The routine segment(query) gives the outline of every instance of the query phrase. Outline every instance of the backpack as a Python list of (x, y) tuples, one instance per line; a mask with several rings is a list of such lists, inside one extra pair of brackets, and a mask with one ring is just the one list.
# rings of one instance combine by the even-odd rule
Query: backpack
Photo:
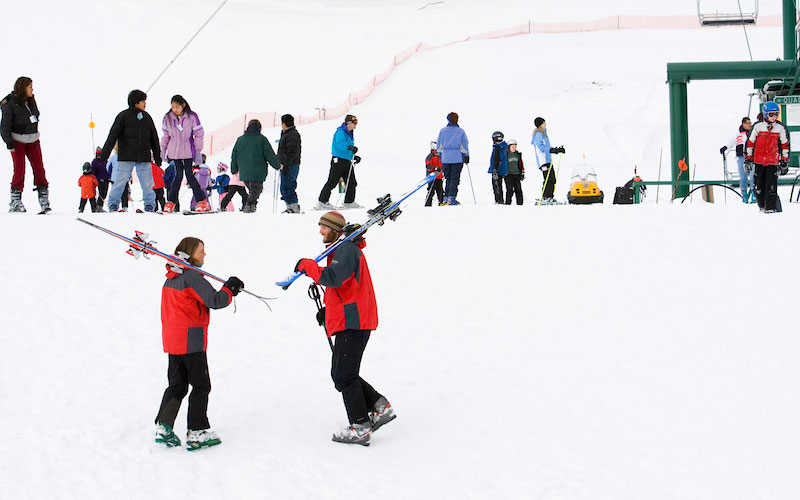
[[(639, 181), (642, 179), (634, 177), (624, 185), (616, 188), (613, 204), (634, 204), (634, 190), (633, 185), (634, 181)], [(640, 194), (640, 198), (644, 197), (646, 188), (645, 184), (638, 186)]]

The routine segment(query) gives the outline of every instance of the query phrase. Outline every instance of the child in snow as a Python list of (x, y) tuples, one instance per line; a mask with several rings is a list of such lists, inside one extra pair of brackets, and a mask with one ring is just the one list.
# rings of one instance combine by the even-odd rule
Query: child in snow
[(155, 163), (151, 161), (152, 173), (153, 171), (154, 190), (156, 198), (156, 202), (155, 207), (157, 212), (163, 212), (166, 203), (165, 194), (164, 170)]
[(78, 181), (78, 185), (81, 189), (81, 199), (79, 205), (79, 213), (83, 213), (87, 200), (90, 202), (91, 212), (97, 212), (98, 210), (96, 199), (95, 199), (97, 195), (96, 190), (99, 184), (98, 180), (92, 173), (92, 165), (86, 161), (83, 165), (83, 173)]
[[(206, 156), (202, 155), (203, 160), (201, 164), (193, 169), (194, 176), (204, 193), (207, 199), (208, 188), (211, 184), (211, 174), (210, 169), (205, 162)], [(198, 203), (194, 195), (194, 193), (190, 203), (191, 210), (194, 210)]]
[(433, 181), (428, 184), (428, 191), (425, 204), (426, 208), (432, 206), (432, 200), (435, 192), (441, 207), (444, 201), (443, 178), (441, 159), (437, 151), (437, 145), (436, 141), (431, 141), (430, 146), (430, 152), (426, 158), (425, 162), (426, 170), (426, 175), (430, 175), (432, 173), (438, 173)]
[(508, 141), (507, 162), (507, 174), (505, 178), (506, 194), (505, 204), (510, 206), (513, 195), (516, 195), (516, 205), (523, 205), (523, 195), (521, 181), (524, 180), (524, 167), (521, 152), (517, 151), (517, 141), (513, 139)]
[[(168, 355), (168, 382), (156, 420), (155, 442), (170, 447), (181, 446), (180, 440), (174, 433), (173, 428), (182, 400), (187, 395), (189, 384), (193, 387), (189, 399), (187, 437), (186, 446), (190, 451), (222, 443), (219, 437), (211, 430), (207, 415), (208, 395), (211, 389), (206, 352), (210, 309), (220, 309), (228, 306), (245, 285), (234, 275), (226, 281), (220, 291), (216, 291), (198, 270), (171, 263), (167, 265), (166, 280), (162, 289), (161, 312), (163, 349)], [(202, 267), (206, 253), (203, 241), (193, 237), (186, 237), (176, 246), (175, 255), (196, 268)]]
[[(220, 161), (217, 169), (218, 175), (213, 185), (219, 195), (220, 207), (222, 207), (222, 201), (225, 197), (228, 191), (230, 180), (230, 178), (227, 174), (228, 166)], [(227, 211), (234, 211), (233, 206), (228, 203)]]
[[(238, 193), (242, 198), (242, 210), (243, 212), (248, 198), (248, 193), (246, 188), (244, 182), (240, 180), (238, 172), (234, 173), (231, 173), (227, 193), (221, 203), (220, 211), (226, 211), (228, 205), (232, 200), (234, 195)], [(227, 165), (221, 162), (219, 165), (224, 166), (226, 171), (228, 169)]]
[(91, 163), (92, 173), (97, 179), (99, 183), (98, 190), (99, 192), (96, 201), (98, 209), (97, 212), (103, 212), (104, 201), (107, 196), (108, 190), (110, 183), (110, 176), (107, 167), (107, 162), (101, 159), (102, 152), (102, 148), (97, 146), (95, 159)]
[(493, 146), (492, 153), (490, 160), (490, 165), (488, 173), (492, 174), (492, 183), (495, 201), (496, 204), (505, 204), (503, 193), (503, 182), (508, 172), (507, 155), (508, 146), (504, 140), (504, 134), (499, 131), (495, 131), (492, 135)]
[[(175, 170), (175, 165), (173, 161), (170, 161), (166, 169), (165, 169), (163, 178), (167, 192), (169, 191), (176, 176)], [(176, 200), (174, 208), (174, 212), (180, 212), (180, 201), (179, 196)]]

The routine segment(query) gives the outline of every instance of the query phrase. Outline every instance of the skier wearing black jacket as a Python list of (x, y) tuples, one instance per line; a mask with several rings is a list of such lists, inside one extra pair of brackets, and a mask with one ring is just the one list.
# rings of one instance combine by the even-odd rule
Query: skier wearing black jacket
[(294, 117), (289, 114), (284, 114), (281, 118), (281, 126), (282, 130), (277, 153), (280, 165), (280, 171), (281, 181), (280, 186), (281, 198), (286, 203), (287, 207), (284, 213), (300, 213), (300, 208), (296, 192), (297, 184), (297, 180), (299, 173), (301, 154), (301, 137), (294, 125)]
[(151, 116), (145, 111), (147, 95), (142, 90), (132, 90), (128, 97), (128, 108), (118, 114), (111, 128), (100, 158), (105, 162), (118, 142), (118, 165), (113, 169), (111, 182), (113, 183), (108, 196), (108, 207), (110, 212), (117, 211), (123, 190), (135, 167), (142, 188), (145, 211), (155, 211), (155, 193), (153, 189), (154, 182), (152, 177), (151, 154), (157, 166), (162, 166), (158, 134)]

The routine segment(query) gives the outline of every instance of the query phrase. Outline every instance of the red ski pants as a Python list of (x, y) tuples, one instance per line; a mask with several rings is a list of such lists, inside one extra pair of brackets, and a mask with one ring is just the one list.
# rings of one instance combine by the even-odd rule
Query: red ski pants
[(22, 191), (24, 187), (25, 169), (25, 157), (27, 156), (33, 170), (34, 182), (35, 186), (46, 186), (48, 185), (43, 164), (41, 149), (39, 139), (33, 143), (27, 144), (14, 141), (15, 149), (11, 152), (13, 163), (13, 174), (10, 188)]

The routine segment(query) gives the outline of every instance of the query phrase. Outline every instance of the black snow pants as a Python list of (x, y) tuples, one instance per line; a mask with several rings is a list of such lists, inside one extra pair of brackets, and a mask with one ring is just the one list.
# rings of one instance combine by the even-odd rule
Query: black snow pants
[(516, 205), (523, 205), (523, 195), (521, 183), (521, 174), (510, 174), (505, 177), (506, 193), (505, 205), (511, 205), (512, 197), (516, 194)]
[(329, 202), (332, 190), (338, 183), (340, 178), (344, 180), (346, 188), (344, 203), (354, 203), (357, 183), (354, 170), (351, 166), (352, 161), (336, 157), (332, 157), (330, 167), (329, 176), (320, 193), (318, 200), (324, 203)]
[(553, 168), (552, 164), (548, 163), (541, 166), (547, 166), (547, 170), (542, 170), (543, 178), (545, 182), (543, 188), (543, 192), (542, 199), (554, 198), (554, 191), (556, 183), (556, 174)]
[(238, 193), (242, 199), (242, 210), (248, 198), (248, 194), (246, 188), (243, 186), (235, 185), (229, 185), (227, 192), (225, 196), (222, 200), (220, 208), (223, 211), (227, 209), (227, 205), (232, 201), (234, 195)]
[(187, 395), (189, 384), (193, 387), (189, 397), (188, 418), (188, 430), (202, 430), (210, 427), (207, 415), (208, 398), (211, 388), (206, 351), (181, 355), (169, 354), (168, 375), (169, 385), (164, 393), (159, 411), (155, 423), (162, 423), (174, 428), (174, 422), (180, 408), (182, 400)]
[(754, 185), (757, 201), (759, 208), (768, 211), (776, 211), (777, 193), (778, 165), (762, 165), (756, 164), (754, 170)]
[(344, 330), (334, 335), (335, 341), (332, 358), (331, 375), (337, 391), (341, 392), (350, 424), (367, 422), (369, 418), (368, 412), (382, 396), (368, 383), (360, 377), (359, 372), (363, 353), (370, 336), (370, 330)]

